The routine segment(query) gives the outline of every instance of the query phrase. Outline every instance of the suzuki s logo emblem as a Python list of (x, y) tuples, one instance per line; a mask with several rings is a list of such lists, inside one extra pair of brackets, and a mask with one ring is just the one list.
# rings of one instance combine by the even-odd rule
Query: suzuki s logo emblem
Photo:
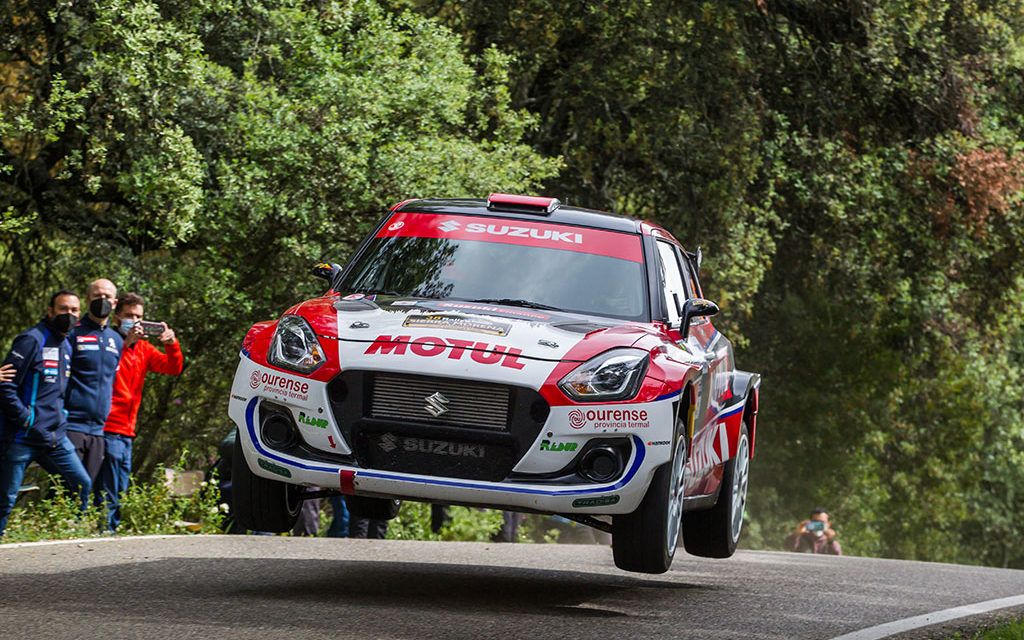
[(436, 418), (440, 416), (448, 411), (448, 405), (450, 401), (444, 396), (439, 391), (425, 398), (426, 403), (425, 410)]
[(386, 433), (379, 437), (379, 446), (384, 452), (389, 453), (398, 447), (397, 439), (392, 433)]
[(454, 231), (461, 227), (461, 223), (453, 220), (450, 220), (438, 225), (438, 228), (446, 233)]

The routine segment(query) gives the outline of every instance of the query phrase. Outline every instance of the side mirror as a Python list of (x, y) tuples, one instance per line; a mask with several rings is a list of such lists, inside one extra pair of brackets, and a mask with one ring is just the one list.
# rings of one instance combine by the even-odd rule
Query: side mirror
[(335, 275), (341, 271), (341, 266), (334, 263), (318, 263), (312, 267), (311, 271), (312, 275), (325, 279), (330, 283), (332, 282)]
[(684, 338), (688, 336), (689, 332), (690, 323), (693, 318), (713, 316), (719, 313), (720, 309), (716, 303), (705, 299), (694, 298), (686, 301), (682, 309), (681, 331)]
[(685, 251), (686, 256), (690, 260), (692, 265), (694, 266), (694, 270), (699, 273), (702, 264), (703, 256), (702, 250), (699, 246), (696, 252)]

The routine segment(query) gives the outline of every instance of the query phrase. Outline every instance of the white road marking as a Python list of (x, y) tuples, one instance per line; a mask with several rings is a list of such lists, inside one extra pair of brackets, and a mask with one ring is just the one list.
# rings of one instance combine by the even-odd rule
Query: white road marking
[(835, 637), (831, 640), (877, 640), (899, 633), (960, 618), (989, 612), (1000, 609), (1024, 605), (1024, 595), (1010, 597), (986, 601), (964, 606), (947, 609), (878, 625)]

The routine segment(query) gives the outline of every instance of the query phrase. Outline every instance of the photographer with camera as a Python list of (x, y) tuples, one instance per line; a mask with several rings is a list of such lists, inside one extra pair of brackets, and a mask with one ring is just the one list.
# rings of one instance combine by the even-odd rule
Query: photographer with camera
[(827, 511), (821, 508), (811, 511), (810, 518), (801, 522), (792, 533), (787, 536), (784, 545), (786, 551), (835, 555), (842, 555), (841, 546), (836, 539), (836, 532), (831, 528), (830, 517)]
[[(119, 500), (120, 494), (127, 489), (131, 473), (131, 456), (133, 440), (136, 434), (136, 422), (146, 374), (150, 371), (168, 375), (179, 375), (183, 368), (183, 356), (174, 332), (164, 323), (143, 321), (145, 301), (139, 294), (125, 293), (118, 298), (114, 313), (114, 319), (124, 339), (124, 345), (116, 378), (114, 382), (111, 408), (104, 427), (106, 452), (99, 478), (99, 488), (108, 507), (108, 527), (115, 531), (120, 521)], [(159, 339), (164, 348), (163, 352), (147, 341), (150, 337)]]

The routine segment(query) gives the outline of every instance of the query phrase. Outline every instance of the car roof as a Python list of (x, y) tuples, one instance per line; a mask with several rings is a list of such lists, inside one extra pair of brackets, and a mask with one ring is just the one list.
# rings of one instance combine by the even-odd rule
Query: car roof
[(483, 216), (494, 218), (504, 218), (540, 222), (550, 222), (637, 234), (643, 234), (643, 221), (625, 216), (594, 210), (564, 205), (560, 205), (549, 213), (529, 213), (488, 207), (488, 199), (453, 198), (451, 199), (416, 199), (403, 202), (393, 207), (392, 212), (407, 212), (440, 213)]

